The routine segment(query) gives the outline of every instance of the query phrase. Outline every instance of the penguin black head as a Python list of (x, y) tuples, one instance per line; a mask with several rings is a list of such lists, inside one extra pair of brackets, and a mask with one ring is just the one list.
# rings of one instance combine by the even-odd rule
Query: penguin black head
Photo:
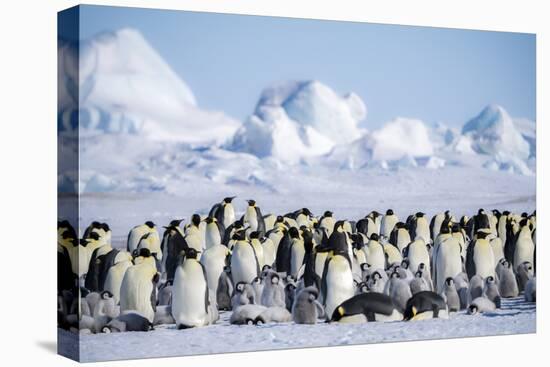
[(201, 220), (200, 215), (196, 214), (193, 214), (191, 220), (192, 224), (197, 227), (199, 227)]
[(382, 278), (381, 274), (377, 271), (376, 271), (372, 274), (372, 278), (375, 280), (380, 280)]
[(340, 321), (345, 314), (345, 310), (343, 306), (338, 306), (334, 311), (330, 320), (332, 322), (336, 322)]
[(486, 230), (482, 229), (481, 229), (476, 232), (477, 239), (485, 239), (489, 234)]
[(109, 299), (113, 297), (113, 294), (109, 291), (103, 291), (101, 294), (101, 299), (105, 299), (103, 300)]
[(415, 215), (417, 218), (424, 217), (425, 213), (421, 212), (417, 212)]
[(86, 247), (88, 243), (87, 239), (80, 239), (79, 242), (80, 245), (84, 247)]
[(211, 217), (206, 217), (204, 221), (208, 224), (213, 223), (215, 220), (215, 218)]
[(379, 239), (379, 238), (378, 234), (375, 233), (371, 234), (371, 235), (369, 239), (373, 241), (378, 241)]
[(279, 283), (280, 279), (278, 274), (277, 273), (273, 273), (272, 275), (271, 273), (271, 284), (274, 284), (275, 285)]
[(247, 283), (243, 281), (237, 283), (235, 288), (236, 290), (237, 291), (242, 293), (244, 290)]
[(233, 240), (242, 241), (246, 240), (246, 234), (244, 230), (238, 230), (233, 233), (232, 238)]
[(401, 277), (399, 273), (400, 272), (395, 271), (393, 272), (392, 272), (390, 277), (393, 278), (399, 278)]
[(176, 219), (171, 221), (169, 226), (174, 227), (178, 227), (181, 223), (184, 220), (182, 219)]
[(360, 267), (362, 271), (366, 271), (370, 268), (370, 264), (366, 263), (362, 263), (360, 266)]
[(97, 240), (96, 241), (100, 239), (100, 235), (96, 232), (92, 232), (90, 233), (88, 238), (93, 240)]
[(386, 212), (386, 214), (387, 216), (394, 215), (394, 211), (392, 209), (388, 209)]
[(195, 249), (191, 247), (189, 247), (189, 248), (185, 250), (185, 257), (188, 259), (197, 259), (198, 253), (199, 252)]
[(291, 227), (289, 230), (289, 234), (291, 238), (299, 238), (300, 236), (298, 229), (295, 227)]
[(454, 279), (452, 277), (448, 277), (447, 279), (446, 277), (445, 284), (448, 286), (452, 286), (453, 282), (454, 284)]
[(458, 233), (460, 232), (460, 228), (459, 224), (455, 223), (454, 223), (451, 228), (451, 232), (454, 233)]
[(474, 304), (473, 304), (468, 307), (468, 314), (473, 315), (477, 314), (478, 310), (478, 307)]
[(253, 231), (255, 232), (251, 232), (249, 236), (250, 236), (250, 239), (259, 239), (261, 234), (259, 231)]
[(223, 202), (227, 204), (233, 203), (232, 202), (232, 200), (237, 196), (232, 196), (234, 197), (227, 197), (223, 199)]
[(502, 215), (507, 216), (511, 215), (510, 214), (510, 211), (506, 210), (502, 212)]
[(407, 259), (403, 259), (401, 262), (401, 267), (405, 269), (408, 269), (409, 267), (409, 260)]
[(286, 290), (292, 292), (296, 290), (296, 285), (293, 283), (288, 283), (285, 287)]
[(325, 211), (323, 215), (325, 217), (332, 217), (333, 215), (334, 214), (330, 211)]
[(451, 233), (451, 228), (450, 230), (449, 226), (442, 226), (440, 230), (440, 233), (443, 234), (447, 234)]
[(302, 208), (301, 211), (301, 213), (307, 216), (311, 216), (312, 215), (311, 211), (307, 208)]
[(67, 228), (71, 227), (70, 222), (69, 224), (68, 220), (61, 220), (63, 221), (58, 221), (58, 228)]
[(493, 283), (495, 279), (494, 278), (493, 276), (489, 276), (486, 278), (486, 282), (489, 283)]
[(284, 217), (279, 215), (278, 217), (277, 215), (276, 222), (277, 223), (283, 223), (284, 221)]
[(99, 228), (106, 232), (109, 232), (110, 230), (110, 228), (108, 224), (106, 223), (101, 223), (99, 226)]
[(146, 258), (151, 256), (151, 251), (147, 248), (140, 248), (139, 251), (138, 256), (144, 257)]
[(418, 269), (422, 270), (420, 271), (425, 271), (426, 269), (426, 265), (424, 263), (420, 263), (418, 267)]
[(308, 301), (311, 303), (317, 299), (318, 297), (318, 292), (316, 288), (312, 287), (307, 287), (309, 288), (304, 289), (304, 291), (309, 293), (308, 297)]
[(156, 226), (155, 225), (152, 221), (147, 221), (146, 220), (145, 225), (152, 229)]
[(256, 205), (256, 201), (251, 199), (249, 200), (247, 200), (247, 202), (249, 205), (250, 206), (254, 206)]
[(417, 270), (416, 274), (415, 272), (415, 277), (418, 278), (422, 278), (423, 276), (423, 272), (419, 270)]
[(270, 265), (266, 264), (262, 267), (262, 272), (264, 272), (268, 270), (272, 269), (272, 267)]
[(262, 283), (261, 282), (261, 278), (259, 277), (255, 277), (251, 282), (251, 284), (257, 283), (258, 284)]
[(481, 215), (485, 214), (485, 212), (483, 208), (479, 208), (481, 209), (478, 209), (478, 213), (476, 214)]
[(529, 215), (525, 212), (522, 212), (521, 217), (523, 218), (527, 218), (528, 216)]
[(527, 226), (528, 222), (528, 219), (527, 218), (523, 218), (520, 222), (519, 224), (521, 228), (522, 227)]

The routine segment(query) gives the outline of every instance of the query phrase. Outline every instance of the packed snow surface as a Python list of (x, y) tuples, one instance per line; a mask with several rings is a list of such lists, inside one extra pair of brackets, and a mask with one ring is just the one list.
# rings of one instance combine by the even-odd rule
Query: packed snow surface
[[(161, 326), (150, 332), (138, 332), (86, 335), (80, 335), (80, 359), (84, 362), (141, 358), (191, 355), (281, 349), (331, 346), (465, 337), (532, 333), (536, 332), (536, 306), (532, 303), (527, 303), (521, 298), (504, 300), (502, 309), (489, 313), (474, 316), (466, 315), (463, 311), (451, 315), (450, 319), (435, 319), (407, 322), (400, 321), (387, 323), (337, 324), (321, 323), (314, 325), (298, 325), (293, 323), (269, 324), (254, 326), (245, 326), (230, 325), (228, 321), (230, 312), (223, 312), (219, 321), (213, 325), (196, 329), (176, 330), (174, 325)], [(60, 344), (68, 341), (71, 336), (67, 331), (59, 330)]]

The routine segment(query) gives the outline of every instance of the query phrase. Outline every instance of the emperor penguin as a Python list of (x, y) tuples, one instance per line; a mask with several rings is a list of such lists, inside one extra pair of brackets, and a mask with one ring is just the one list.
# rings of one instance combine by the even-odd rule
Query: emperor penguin
[(334, 230), (335, 220), (331, 211), (325, 211), (319, 223), (319, 227), (327, 229), (327, 233), (329, 237), (331, 235), (333, 230)]
[(261, 239), (262, 234), (258, 231), (255, 231), (250, 233), (250, 243), (254, 249), (255, 253), (258, 263), (259, 268), (262, 269), (265, 264), (264, 251), (260, 238)]
[(290, 312), (286, 308), (282, 307), (269, 307), (258, 315), (254, 320), (254, 325), (260, 325), (270, 323), (283, 323), (292, 321), (292, 316)]
[(504, 259), (501, 259), (498, 275), (499, 280), (498, 285), (498, 289), (501, 297), (506, 298), (512, 298), (518, 296), (519, 292), (518, 284), (511, 263)]
[(486, 237), (491, 233), (486, 229), (477, 230), (476, 237), (468, 247), (466, 261), (466, 270), (470, 278), (477, 274), (483, 278), (490, 276), (495, 277), (495, 273), (496, 265), (492, 248)]
[(275, 263), (276, 257), (276, 252), (277, 250), (275, 245), (273, 241), (270, 237), (265, 237), (261, 242), (261, 244), (263, 252), (263, 259), (264, 265), (268, 265), (271, 267), (273, 267)]
[(182, 264), (177, 268), (173, 284), (172, 299), (172, 315), (176, 323), (178, 329), (205, 326), (213, 323), (218, 319), (216, 304), (212, 304), (207, 281), (207, 275), (203, 265), (199, 262), (196, 249), (190, 248), (185, 251)]
[(132, 310), (137, 312), (152, 322), (154, 318), (156, 303), (156, 285), (159, 280), (159, 275), (155, 266), (149, 261), (140, 261), (142, 262), (128, 268), (125, 273), (121, 284), (120, 297), (120, 313)]
[(314, 286), (318, 289), (320, 288), (320, 277), (316, 274), (315, 269), (315, 259), (313, 237), (312, 233), (308, 230), (305, 230), (302, 234), (304, 245), (304, 253), (303, 266), (304, 270), (301, 279), (305, 287)]
[[(148, 221), (143, 224), (133, 227), (130, 231), (128, 235), (127, 242), (127, 251), (131, 253), (137, 248), (138, 244), (143, 236), (148, 233), (152, 232), (154, 230), (156, 233), (156, 226), (152, 221)], [(158, 237), (158, 231), (157, 234)]]
[(356, 226), (357, 232), (363, 234), (368, 238), (372, 237), (370, 236), (375, 233), (378, 234), (379, 229), (375, 222), (375, 221), (372, 217), (368, 216), (357, 221)]
[(208, 217), (203, 221), (206, 223), (205, 236), (205, 248), (207, 249), (213, 246), (222, 244), (222, 239), (225, 233), (225, 228), (222, 223), (218, 221), (215, 217)]
[(450, 214), (447, 210), (445, 213), (439, 213), (433, 216), (430, 222), (430, 231), (432, 240), (436, 241), (435, 240), (439, 234), (442, 225), (445, 220), (450, 220)]
[(351, 260), (347, 251), (339, 249), (333, 251), (326, 260), (323, 272), (321, 290), (326, 313), (329, 318), (334, 312), (334, 311), (341, 303), (350, 298), (355, 294), (351, 264)]
[(247, 200), (248, 206), (245, 212), (243, 219), (244, 223), (249, 225), (252, 231), (258, 231), (263, 236), (266, 232), (265, 224), (260, 208), (256, 204), (255, 200)]
[(132, 267), (132, 258), (130, 254), (125, 251), (121, 251), (116, 256), (114, 265), (109, 268), (105, 281), (104, 286), (104, 290), (110, 292), (113, 296), (115, 304), (118, 304), (120, 300), (120, 295), (122, 282), (125, 274), (128, 268)]
[(223, 199), (221, 203), (215, 204), (211, 209), (207, 217), (215, 218), (219, 224), (221, 224), (225, 229), (235, 222), (235, 211), (232, 202), (235, 196), (231, 197), (227, 197)]
[(389, 242), (399, 250), (400, 254), (406, 246), (411, 242), (411, 239), (408, 228), (408, 225), (402, 222), (396, 222), (395, 226), (390, 235)]
[[(206, 249), (200, 258), (200, 262), (204, 267), (207, 277), (208, 287), (211, 293), (215, 293), (218, 287), (219, 279), (224, 269), (228, 262), (227, 260), (230, 253), (228, 248), (220, 243), (215, 244), (210, 244)], [(208, 233), (208, 227), (207, 229), (207, 235)]]
[(156, 229), (154, 229), (149, 232), (143, 235), (141, 239), (140, 239), (136, 248), (138, 249), (145, 248), (149, 249), (152, 255), (160, 262), (162, 262), (163, 255), (161, 247), (161, 241), (158, 233)]
[(285, 290), (283, 285), (278, 274), (274, 271), (270, 271), (264, 280), (264, 285), (261, 298), (261, 304), (267, 307), (286, 307), (285, 296)]
[(252, 280), (260, 275), (260, 268), (258, 259), (254, 248), (250, 242), (245, 239), (245, 231), (241, 231), (234, 234), (236, 242), (233, 248), (231, 258), (231, 271), (234, 284), (241, 282), (250, 283)]
[(528, 281), (532, 278), (534, 277), (534, 272), (533, 267), (531, 263), (527, 261), (526, 261), (516, 267), (516, 275), (518, 283), (519, 290), (520, 292), (524, 290)]
[(201, 229), (201, 225), (202, 221), (200, 215), (194, 213), (191, 218), (191, 222), (186, 226), (185, 231), (185, 236), (184, 238), (186, 243), (189, 248), (193, 248), (198, 254), (202, 253), (204, 240), (203, 233)]
[(290, 252), (290, 274), (296, 278), (300, 269), (303, 263), (304, 258), (305, 254), (305, 247), (304, 242), (298, 230), (292, 227), (289, 232), (291, 237)]
[(435, 259), (434, 260), (434, 277), (436, 292), (440, 294), (442, 293), (445, 286), (446, 279), (453, 278), (457, 275), (462, 272), (462, 267), (461, 248), (459, 243), (455, 238), (451, 237), (439, 244)]
[(398, 221), (398, 217), (394, 213), (393, 209), (388, 209), (385, 215), (381, 218), (380, 234), (382, 237), (389, 238), (392, 231), (395, 225)]
[(470, 302), (470, 285), (468, 279), (468, 277), (466, 273), (463, 272), (453, 278), (454, 284), (459, 296), (460, 302), (460, 310), (466, 309)]
[(183, 230), (179, 225), (182, 220), (175, 220), (170, 223), (170, 225), (165, 227), (165, 232), (163, 235), (162, 243), (163, 255), (163, 269), (166, 274), (166, 280), (173, 280), (176, 269), (179, 264), (181, 252), (189, 248), (189, 245), (187, 244)]
[(312, 221), (311, 219), (313, 215), (312, 215), (311, 211), (307, 208), (303, 208), (297, 212), (296, 219), (295, 219), (299, 228), (303, 226), (307, 228), (312, 228)]
[(298, 293), (292, 306), (292, 315), (293, 321), (297, 324), (316, 324), (318, 319), (324, 317), (324, 309), (318, 300), (319, 293), (316, 287), (312, 286), (309, 286), (304, 288)]
[(407, 303), (404, 315), (404, 320), (419, 320), (431, 318), (448, 318), (448, 312), (447, 305), (442, 296), (434, 292), (428, 291), (420, 292), (412, 296)]
[(418, 270), (415, 274), (415, 275), (414, 279), (410, 282), (409, 287), (410, 285), (411, 294), (413, 295), (422, 291), (427, 291), (431, 290), (426, 280), (424, 279), (422, 271)]
[(335, 308), (329, 320), (332, 322), (364, 322), (387, 321), (397, 321), (403, 319), (403, 315), (395, 306), (392, 300), (388, 295), (380, 293), (360, 293), (346, 300)]
[(448, 308), (449, 312), (458, 312), (461, 308), (461, 302), (460, 297), (456, 288), (455, 283), (453, 278), (449, 277), (445, 281), (443, 290), (441, 294), (446, 301)]
[(232, 313), (229, 322), (233, 325), (253, 325), (257, 317), (265, 311), (268, 310), (266, 306), (255, 304), (248, 304), (237, 307)]
[(483, 296), (484, 280), (480, 275), (474, 275), (470, 280), (469, 287), (470, 299), (474, 299)]
[(498, 219), (497, 228), (498, 237), (500, 238), (503, 244), (505, 244), (507, 239), (506, 238), (507, 232), (506, 228), (508, 217), (511, 213), (508, 211), (503, 211), (499, 217)]
[(404, 257), (408, 259), (409, 264), (409, 268), (414, 274), (418, 269), (419, 265), (423, 263), (426, 267), (429, 274), (430, 272), (430, 256), (427, 243), (421, 238), (417, 238), (404, 249)]
[(530, 262), (532, 265), (534, 262), (534, 252), (535, 248), (530, 227), (528, 224), (528, 220), (524, 218), (520, 223), (520, 229), (515, 242), (514, 260), (513, 261), (515, 269), (521, 264), (525, 262)]
[(291, 244), (292, 240), (291, 236), (291, 232), (293, 233), (292, 236), (296, 236), (297, 228), (293, 227), (288, 230), (282, 230), (282, 236), (277, 247), (276, 257), (275, 264), (275, 269), (279, 272), (290, 273), (291, 251)]
[(417, 212), (414, 216), (413, 221), (412, 219), (411, 237), (416, 239), (417, 238), (421, 238), (427, 243), (432, 243), (429, 224), (424, 213), (422, 212)]
[(385, 252), (383, 247), (378, 240), (379, 240), (378, 234), (372, 234), (369, 240), (364, 248), (365, 253), (366, 261), (371, 267), (373, 269), (379, 269), (386, 270), (386, 257)]

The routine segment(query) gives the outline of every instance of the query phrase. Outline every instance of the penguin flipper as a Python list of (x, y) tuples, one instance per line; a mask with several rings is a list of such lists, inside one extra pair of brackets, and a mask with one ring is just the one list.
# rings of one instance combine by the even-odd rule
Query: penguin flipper
[(214, 205), (209, 212), (208, 216), (210, 217), (214, 217), (217, 219), (218, 216), (221, 208), (222, 207), (221, 203), (218, 203)]
[(331, 259), (327, 259), (324, 264), (323, 273), (321, 281), (321, 294), (323, 297), (323, 303), (324, 307), (326, 305), (327, 285), (327, 276), (329, 265)]
[(467, 251), (466, 264), (466, 268), (467, 274), (470, 280), (476, 273), (476, 267), (474, 259), (474, 254), (476, 242), (477, 241), (473, 241), (468, 247)]
[(198, 264), (200, 264), (202, 270), (206, 285), (205, 290), (205, 313), (208, 314), (208, 310), (210, 303), (209, 296), (209, 292), (207, 276), (206, 270), (204, 266), (201, 262), (198, 262)]

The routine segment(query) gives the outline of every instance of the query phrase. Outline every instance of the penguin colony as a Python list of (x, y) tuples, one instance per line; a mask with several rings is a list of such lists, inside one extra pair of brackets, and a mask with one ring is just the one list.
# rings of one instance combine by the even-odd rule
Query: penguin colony
[(457, 218), (447, 211), (429, 218), (422, 212), (411, 214), (402, 222), (391, 208), (383, 214), (374, 211), (356, 221), (336, 219), (329, 210), (317, 217), (307, 208), (280, 215), (264, 215), (255, 201), (250, 199), (243, 215), (237, 219), (232, 202), (234, 198), (229, 196), (213, 206), (207, 216), (193, 214), (187, 224), (175, 219), (163, 227), (162, 237), (156, 224), (149, 221), (130, 229), (125, 250), (111, 247), (111, 231), (107, 223), (92, 222), (85, 230), (81, 239), (68, 221), (58, 221), (58, 327), (81, 333), (103, 333), (152, 330), (158, 324), (175, 324), (178, 329), (207, 326), (219, 320), (219, 311), (231, 311), (230, 323), (240, 325), (286, 322), (313, 324), (320, 322), (366, 322), (449, 318), (451, 313), (461, 311), (472, 315), (500, 309), (501, 299), (523, 296), (527, 302), (536, 302), (536, 214), (479, 210), (474, 216)]

